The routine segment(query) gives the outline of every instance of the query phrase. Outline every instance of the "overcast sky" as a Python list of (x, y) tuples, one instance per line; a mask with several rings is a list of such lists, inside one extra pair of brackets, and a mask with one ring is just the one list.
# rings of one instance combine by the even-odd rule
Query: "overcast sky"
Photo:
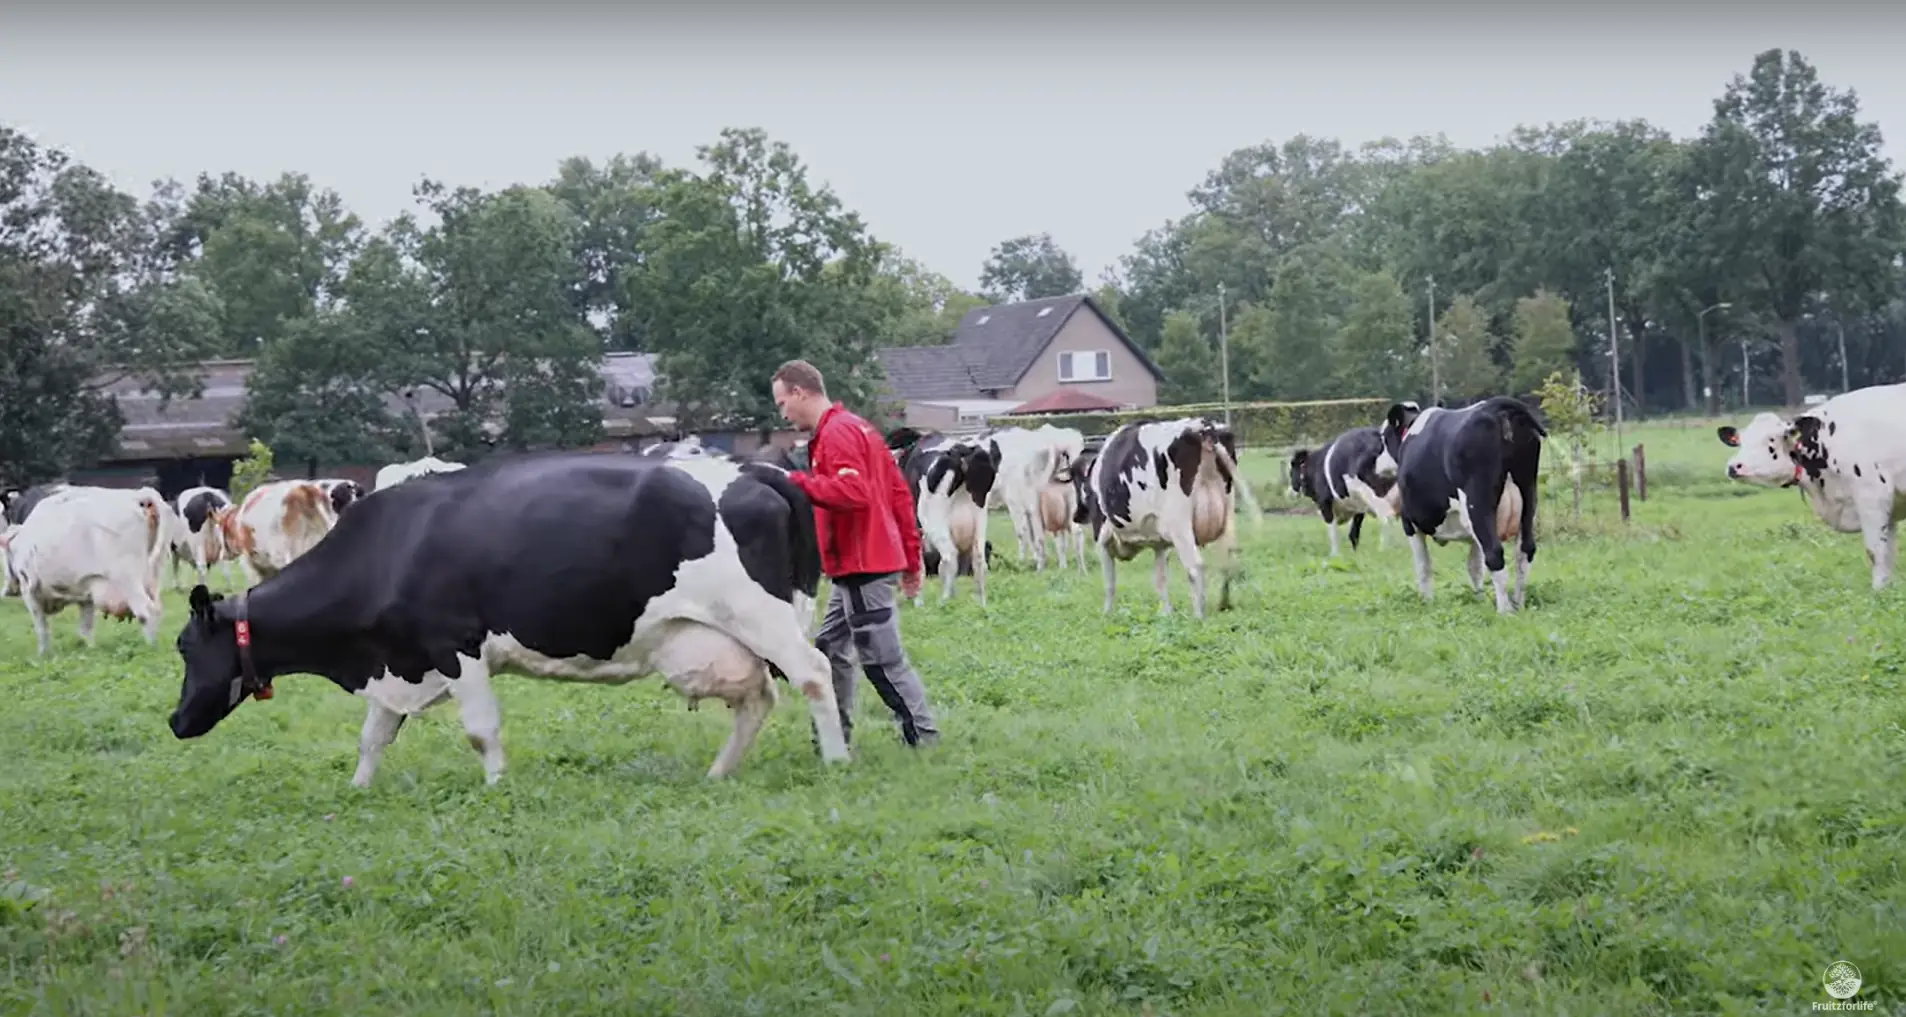
[(1519, 123), (1642, 116), (1681, 135), (1696, 132), (1727, 80), (1767, 47), (1798, 48), (1832, 85), (1857, 89), (1865, 116), (1880, 123), (1895, 165), (1906, 165), (1906, 4), (1799, 4), (1790, 16), (1741, 6), (1707, 15), (1689, 3), (1571, 3), (1542, 14), (1531, 4), (1457, 5), (1432, 14), (1345, 3), (1251, 12), (1180, 2), (1142, 11), (1110, 6), (939, 4), (906, 13), (891, 5), (759, 8), (701, 2), (685, 13), (639, 3), (640, 13), (528, 4), (431, 15), (401, 7), (303, 4), (284, 14), (239, 5), (38, 5), (9, 0), (0, 11), (0, 120), (77, 156), (143, 197), (152, 179), (231, 170), (259, 179), (302, 170), (374, 225), (409, 206), (411, 185), (423, 176), (484, 187), (548, 180), (561, 157), (645, 150), (680, 165), (724, 126), (758, 126), (784, 141), (882, 237), (962, 286), (974, 286), (989, 248), (1008, 236), (1049, 231), (1094, 283), (1145, 231), (1187, 211), (1186, 193), (1231, 149), (1305, 132), (1354, 142), (1440, 131), (1460, 145), (1487, 145)]

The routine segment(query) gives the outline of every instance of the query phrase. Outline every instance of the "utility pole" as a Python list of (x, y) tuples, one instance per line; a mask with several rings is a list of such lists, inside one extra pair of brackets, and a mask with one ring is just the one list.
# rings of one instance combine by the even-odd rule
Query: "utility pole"
[(1750, 379), (1749, 342), (1747, 336), (1742, 337), (1742, 354), (1743, 366), (1742, 379), (1743, 401), (1743, 412), (1750, 404), (1750, 396), (1749, 383)]
[(1425, 277), (1428, 289), (1428, 334), (1429, 338), (1428, 349), (1432, 371), (1432, 405), (1440, 405), (1441, 396), (1439, 363), (1437, 353), (1434, 290), (1433, 274)]
[(1225, 426), (1231, 428), (1231, 407), (1228, 362), (1228, 328), (1226, 312), (1225, 285), (1220, 280), (1217, 287), (1219, 300), (1221, 335), (1221, 368)]
[(1842, 383), (1841, 393), (1845, 393), (1850, 390), (1849, 373), (1844, 337), (1844, 324), (1836, 313), (1836, 325), (1838, 332), (1838, 350), (1841, 363)]
[(1616, 320), (1612, 265), (1605, 269), (1608, 293), (1608, 320), (1610, 328), (1611, 355), (1611, 398), (1614, 404), (1616, 449), (1621, 449), (1623, 413), (1620, 392), (1620, 363), (1618, 341), (1618, 325)]

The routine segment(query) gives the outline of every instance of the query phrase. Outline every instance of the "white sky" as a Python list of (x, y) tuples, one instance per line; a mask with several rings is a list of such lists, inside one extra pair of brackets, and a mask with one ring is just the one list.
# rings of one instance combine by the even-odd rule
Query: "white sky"
[(1520, 123), (1643, 117), (1684, 136), (1698, 130), (1727, 81), (1765, 47), (1798, 48), (1833, 86), (1857, 89), (1865, 118), (1879, 122), (1897, 166), (1906, 132), (1906, 4), (1799, 5), (1790, 14), (1666, 4), (1462, 5), (1432, 14), (1334, 3), (1324, 12), (1160, 3), (1155, 10), (988, 4), (808, 8), (696, 5), (686, 13), (639, 3), (639, 13), (531, 4), (454, 14), (303, 4), (281, 14), (238, 5), (33, 5), (13, 0), (0, 9), (0, 120), (72, 153), (142, 197), (153, 179), (233, 170), (258, 179), (303, 170), (373, 225), (410, 206), (410, 187), (423, 176), (485, 187), (548, 180), (561, 157), (645, 150), (680, 165), (724, 126), (760, 126), (792, 148), (880, 236), (963, 286), (973, 287), (991, 246), (1012, 235), (1047, 232), (1076, 257), (1090, 285), (1147, 230), (1187, 211), (1185, 195), (1231, 149), (1305, 132), (1355, 142), (1441, 131), (1459, 145), (1485, 145)]

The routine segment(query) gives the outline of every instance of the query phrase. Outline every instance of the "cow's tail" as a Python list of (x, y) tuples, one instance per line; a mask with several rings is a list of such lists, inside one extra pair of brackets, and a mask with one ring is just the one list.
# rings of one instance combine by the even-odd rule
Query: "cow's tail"
[(1537, 439), (1546, 438), (1548, 434), (1545, 423), (1535, 409), (1520, 399), (1507, 395), (1491, 397), (1485, 401), (1490, 412), (1506, 424), (1505, 435), (1513, 438), (1516, 424), (1531, 431)]
[[(802, 618), (804, 628), (810, 620), (812, 600), (817, 594), (822, 571), (820, 550), (813, 508), (805, 493), (790, 480), (784, 471), (767, 465), (749, 464), (744, 471), (775, 491), (789, 505), (789, 564), (794, 590), (807, 598), (810, 609)], [(797, 610), (801, 607), (797, 599)]]
[(142, 576), (150, 596), (156, 599), (164, 562), (171, 547), (171, 535), (167, 529), (165, 515), (170, 511), (167, 505), (155, 490), (145, 489), (140, 492), (138, 502), (145, 520), (145, 552), (146, 566)]
[(1250, 515), (1254, 530), (1263, 526), (1263, 512), (1255, 498), (1249, 482), (1239, 471), (1236, 461), (1222, 443), (1212, 441), (1211, 446), (1221, 462), (1232, 477), (1234, 491), (1237, 497), (1241, 497), (1251, 510)]

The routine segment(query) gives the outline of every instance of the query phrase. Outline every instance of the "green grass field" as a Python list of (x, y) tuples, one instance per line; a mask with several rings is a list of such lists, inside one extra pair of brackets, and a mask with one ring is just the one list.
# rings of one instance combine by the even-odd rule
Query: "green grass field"
[[(1196, 622), (1174, 562), (1175, 616), (1157, 617), (1147, 553), (1121, 570), (1119, 609), (1102, 617), (1100, 576), (996, 569), (984, 613), (962, 579), (954, 603), (904, 610), (904, 634), (940, 712), (944, 743), (923, 756), (902, 748), (863, 681), (854, 762), (824, 771), (797, 699), (786, 697), (735, 779), (702, 780), (729, 724), (718, 704), (693, 713), (659, 682), (595, 689), (498, 678), (510, 771), (491, 789), (449, 706), (407, 724), (368, 791), (348, 786), (364, 705), (318, 677), (289, 678), (199, 742), (177, 743), (165, 727), (182, 675), (172, 644), (185, 604), (171, 593), (158, 647), (147, 649), (133, 625), (102, 622), (96, 649), (80, 646), (70, 611), (55, 620), (55, 656), (41, 663), (19, 601), (0, 602), (0, 1013), (129, 1015), (404, 1014), (1585, 1014), (1796, 1013), (1824, 1001), (1823, 971), (1851, 960), (1882, 1013), (1906, 997), (1906, 590), (1873, 595), (1859, 537), (1827, 532), (1793, 492), (1744, 491), (1720, 477), (1727, 452), (1699, 422), (1629, 431), (1649, 448), (1650, 494), (1624, 528), (1610, 490), (1593, 487), (1579, 521), (1556, 492), (1542, 505), (1527, 612), (1505, 619), (1468, 590), (1459, 546), (1436, 553), (1436, 600), (1419, 604), (1401, 531), (1328, 564), (1323, 526), (1282, 497), (1282, 455), (1266, 449), (1248, 460), (1268, 518), (1245, 533), (1245, 573), (1233, 611)], [(1010, 529), (995, 520), (995, 545), (1010, 557)]]

